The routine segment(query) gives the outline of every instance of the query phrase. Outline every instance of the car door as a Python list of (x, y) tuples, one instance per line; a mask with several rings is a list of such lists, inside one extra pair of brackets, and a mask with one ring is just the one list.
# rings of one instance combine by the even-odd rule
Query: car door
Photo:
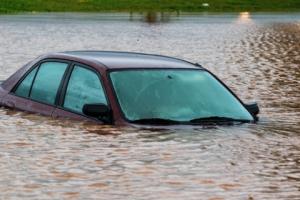
[(104, 88), (102, 82), (101, 78), (100, 73), (87, 66), (79, 64), (74, 64), (69, 72), (69, 74), (67, 77), (62, 90), (60, 101), (57, 108), (54, 111), (52, 115), (54, 117), (66, 117), (74, 119), (85, 120), (89, 120), (96, 121), (100, 123), (104, 123), (97, 119), (89, 117), (84, 115), (82, 109), (85, 104), (100, 103), (108, 105), (108, 103)]
[(62, 61), (57, 61), (47, 60), (49, 61), (44, 61), (32, 68), (22, 79), (13, 90), (6, 97), (3, 103), (8, 106), (17, 109), (30, 112), (38, 113), (51, 116), (56, 104), (58, 91), (67, 70), (69, 63)]

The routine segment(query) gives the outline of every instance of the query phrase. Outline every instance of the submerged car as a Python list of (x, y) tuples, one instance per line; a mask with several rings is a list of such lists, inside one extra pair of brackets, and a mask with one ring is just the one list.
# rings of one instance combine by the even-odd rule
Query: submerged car
[(259, 109), (256, 103), (245, 104), (222, 82), (213, 74), (198, 64), (166, 56), (124, 52), (82, 51), (71, 51), (69, 52), (55, 53), (42, 56), (27, 64), (2, 83), (0, 87), (0, 105), (5, 107), (55, 117), (63, 117), (81, 120), (91, 120), (103, 124), (127, 125), (132, 124), (155, 124), (160, 125), (181, 124), (194, 125), (206, 123), (257, 122)]

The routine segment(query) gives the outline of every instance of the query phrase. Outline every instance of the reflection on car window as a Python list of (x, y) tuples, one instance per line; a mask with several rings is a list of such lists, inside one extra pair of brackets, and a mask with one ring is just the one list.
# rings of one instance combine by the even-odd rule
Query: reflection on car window
[(32, 90), (30, 96), (30, 98), (38, 101), (50, 104), (54, 104), (57, 92), (58, 89), (63, 76), (68, 65), (67, 63), (53, 62), (46, 62), (42, 64), (41, 65), (38, 72), (33, 84)]
[(107, 103), (102, 85), (97, 74), (90, 70), (82, 67), (76, 66), (75, 66), (70, 78), (65, 97), (64, 107), (76, 112), (81, 113), (82, 113), (82, 109), (85, 104), (93, 104), (100, 103), (107, 104)]
[(30, 96), (29, 95), (30, 89), (35, 75), (37, 71), (37, 68), (35, 68), (35, 69), (31, 71), (21, 83), (15, 91), (15, 94), (19, 96), (26, 97)]
[(138, 70), (115, 71), (110, 74), (113, 85), (122, 110), (127, 119), (131, 120), (135, 120), (151, 118), (160, 118), (181, 121), (189, 121), (196, 118), (203, 118), (215, 116), (247, 120), (253, 120), (252, 116), (234, 96), (219, 82), (207, 72), (200, 70), (189, 70), (153, 69), (149, 70), (137, 69)]

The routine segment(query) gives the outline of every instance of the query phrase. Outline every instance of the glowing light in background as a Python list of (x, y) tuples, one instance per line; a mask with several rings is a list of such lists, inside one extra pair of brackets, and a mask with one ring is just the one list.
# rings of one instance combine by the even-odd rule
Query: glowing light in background
[(250, 12), (240, 12), (238, 18), (238, 22), (239, 22), (243, 23), (252, 21), (251, 17)]
[(209, 3), (202, 3), (202, 6), (205, 7), (209, 7), (210, 6)]

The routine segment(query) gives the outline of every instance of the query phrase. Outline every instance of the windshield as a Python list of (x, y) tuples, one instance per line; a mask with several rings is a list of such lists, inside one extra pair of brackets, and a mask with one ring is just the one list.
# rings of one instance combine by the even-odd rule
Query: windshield
[(110, 73), (111, 80), (121, 108), (125, 116), (128, 120), (133, 121), (144, 119), (165, 119), (179, 121), (190, 121), (194, 119), (214, 117), (223, 117), (241, 120), (254, 120), (249, 113), (239, 101), (217, 80), (209, 73), (203, 70), (167, 69), (135, 69), (133, 70), (128, 70), (114, 71)]

